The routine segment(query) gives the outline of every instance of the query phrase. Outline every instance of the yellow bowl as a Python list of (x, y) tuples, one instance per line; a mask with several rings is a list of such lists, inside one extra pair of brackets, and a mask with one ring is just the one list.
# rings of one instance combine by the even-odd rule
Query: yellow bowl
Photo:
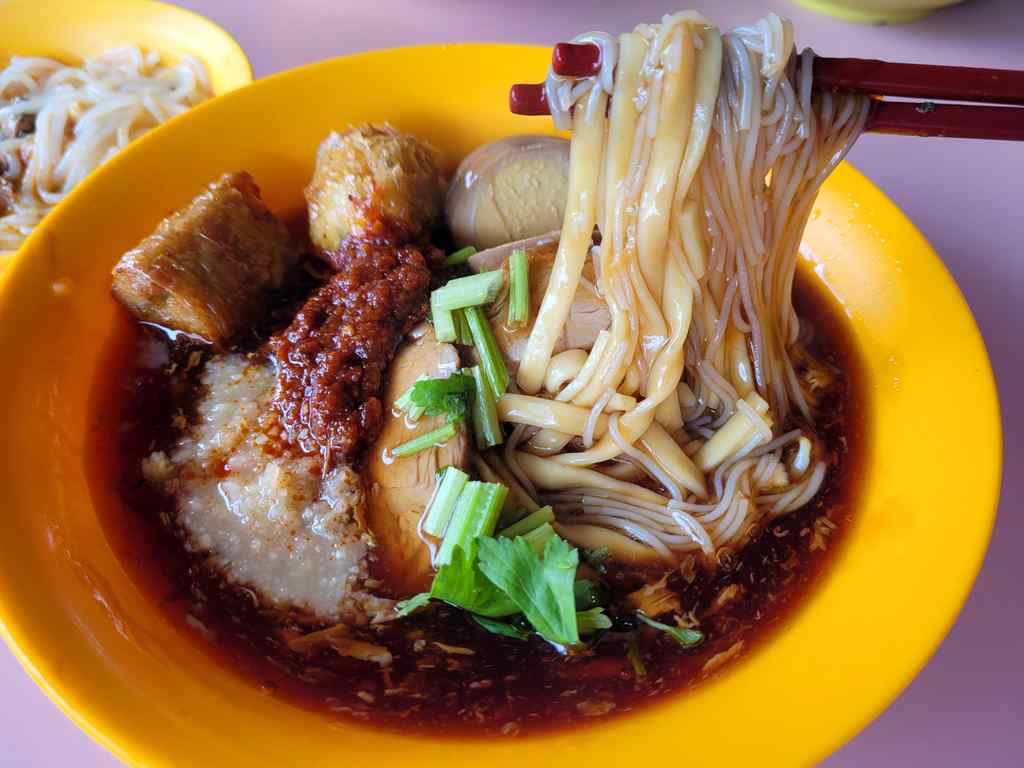
[[(145, 49), (157, 51), (167, 60), (173, 62), (185, 55), (192, 55), (205, 65), (215, 94), (219, 95), (252, 82), (252, 71), (248, 59), (238, 44), (228, 33), (208, 19), (178, 7), (150, 0), (7, 0), (0, 11), (0, 67), (5, 66), (10, 56), (27, 55), (48, 56), (62, 61), (75, 62), (121, 45), (136, 44)], [(0, 281), (6, 261), (11, 257), (0, 252)]]
[(794, 0), (799, 4), (811, 10), (847, 21), (869, 24), (901, 24), (916, 21), (939, 9), (959, 3), (964, 0)]
[[(133, 581), (100, 529), (83, 466), (88, 390), (115, 314), (108, 271), (119, 255), (221, 172), (244, 167), (254, 174), (272, 208), (283, 214), (300, 212), (317, 145), (328, 131), (356, 121), (387, 120), (438, 145), (449, 167), (479, 143), (508, 134), (549, 130), (549, 121), (511, 116), (506, 108), (507, 85), (545, 72), (548, 49), (494, 45), (451, 45), (366, 53), (285, 72), (206, 104), (138, 141), (75, 190), (27, 241), (0, 295), (0, 418), (6, 429), (0, 445), (0, 504), (5, 524), (0, 542), (0, 612), (4, 637), (34, 679), (84, 729), (126, 761), (149, 765), (451, 765), (453, 742), (382, 732), (284, 704), (222, 666), (169, 623)], [(698, 766), (728, 758), (738, 763), (807, 764), (835, 749), (882, 710), (926, 662), (954, 620), (981, 563), (993, 521), (1000, 470), (1000, 423), (993, 379), (981, 338), (962, 296), (926, 241), (883, 194), (847, 165), (827, 183), (807, 235), (805, 268), (824, 283), (847, 318), (866, 364), (869, 409), (862, 504), (834, 566), (786, 627), (733, 670), (696, 690), (596, 728), (535, 738), (460, 742), (460, 761), (489, 766), (595, 764), (677, 755)]]

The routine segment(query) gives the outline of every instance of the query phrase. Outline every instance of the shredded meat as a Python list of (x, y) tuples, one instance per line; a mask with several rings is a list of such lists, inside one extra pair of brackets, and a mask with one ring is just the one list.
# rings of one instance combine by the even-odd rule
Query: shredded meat
[(380, 398), (386, 370), (402, 337), (425, 317), (432, 265), (440, 262), (443, 254), (428, 246), (397, 245), (389, 238), (347, 239), (336, 250), (322, 254), (338, 271), (303, 306), (288, 328), (270, 340), (270, 348), (278, 363), (278, 387), (274, 401), (290, 441), (305, 453), (324, 452), (343, 461), (354, 461), (378, 436), (385, 418)]

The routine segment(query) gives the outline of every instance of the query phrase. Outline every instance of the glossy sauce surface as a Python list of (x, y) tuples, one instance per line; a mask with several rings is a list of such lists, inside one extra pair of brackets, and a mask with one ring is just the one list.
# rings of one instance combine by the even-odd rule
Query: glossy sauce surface
[[(582, 656), (564, 657), (538, 638), (522, 641), (497, 637), (475, 626), (462, 614), (442, 606), (372, 630), (355, 630), (349, 636), (387, 647), (394, 659), (388, 668), (338, 655), (329, 642), (295, 645), (296, 638), (323, 626), (263, 606), (253, 590), (227, 585), (204, 565), (202, 556), (187, 554), (174, 524), (174, 503), (142, 480), (139, 460), (153, 449), (170, 445), (192, 402), (200, 359), (187, 350), (169, 350), (164, 340), (125, 317), (108, 342), (108, 364), (96, 375), (89, 470), (95, 501), (110, 542), (136, 580), (183, 633), (262, 690), (299, 706), (404, 732), (467, 738), (495, 735), (523, 735), (595, 723), (650, 705), (697, 684), (757, 649), (795, 611), (818, 579), (823, 578), (855, 511), (856, 489), (861, 462), (863, 391), (856, 352), (831, 304), (812, 286), (797, 282), (797, 310), (816, 328), (815, 352), (844, 373), (821, 405), (823, 419), (817, 429), (832, 459), (823, 490), (808, 507), (777, 520), (740, 552), (723, 557), (716, 571), (672, 572), (667, 583), (699, 622), (706, 641), (696, 649), (684, 650), (671, 637), (648, 628), (635, 633), (632, 615), (613, 606), (628, 592), (642, 585), (649, 575), (609, 568), (603, 575), (612, 598), (615, 627)], [(171, 358), (177, 365), (173, 376), (166, 373)], [(636, 640), (632, 661), (629, 656), (631, 638)]]
[(433, 266), (439, 265), (443, 255), (429, 245), (422, 249), (384, 238), (360, 240), (350, 238), (325, 256), (337, 270), (302, 306), (288, 327), (270, 339), (270, 347), (277, 364), (281, 385), (274, 399), (290, 441), (306, 452), (332, 451), (341, 461), (349, 461), (370, 447), (379, 435), (385, 413), (380, 398), (388, 366), (402, 337), (425, 317)]

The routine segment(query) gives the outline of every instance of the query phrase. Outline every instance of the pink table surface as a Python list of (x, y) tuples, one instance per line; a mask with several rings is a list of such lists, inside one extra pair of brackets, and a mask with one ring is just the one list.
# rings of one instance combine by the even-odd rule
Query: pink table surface
[[(906, 212), (935, 247), (965, 293), (986, 340), (1000, 389), (1005, 435), (1005, 473), (999, 517), (985, 565), (958, 622), (926, 669), (876, 721), (824, 763), (831, 768), (851, 766), (1015, 766), (1024, 764), (1024, 661), (1021, 657), (1024, 520), (1019, 499), (1024, 495), (1024, 352), (1020, 334), (1024, 313), (1024, 144), (867, 136), (855, 147), (850, 158)], [(312, 61), (368, 49), (430, 42), (511, 41), (548, 44), (587, 29), (623, 30), (641, 20), (655, 20), (678, 5), (664, 0), (634, 0), (624, 3), (475, 0), (189, 0), (180, 3), (215, 20), (235, 35), (251, 59), (257, 77)], [(1019, 0), (974, 0), (907, 27), (867, 27), (850, 25), (811, 14), (784, 0), (704, 0), (703, 9), (723, 28), (747, 22), (775, 8), (796, 22), (798, 41), (828, 55), (1024, 69), (1024, 3)], [(118, 762), (83, 734), (44, 697), (5, 649), (0, 655), (0, 766), (114, 766)], [(866, 635), (886, 628), (865, 627)], [(721, 763), (729, 764), (726, 744)]]

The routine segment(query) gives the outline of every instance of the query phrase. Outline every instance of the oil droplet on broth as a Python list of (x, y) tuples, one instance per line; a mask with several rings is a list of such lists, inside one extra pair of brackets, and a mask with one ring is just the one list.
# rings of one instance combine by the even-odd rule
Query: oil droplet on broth
[(72, 292), (73, 284), (72, 279), (65, 277), (56, 280), (51, 283), (51, 290), (54, 295), (60, 297), (69, 296)]

